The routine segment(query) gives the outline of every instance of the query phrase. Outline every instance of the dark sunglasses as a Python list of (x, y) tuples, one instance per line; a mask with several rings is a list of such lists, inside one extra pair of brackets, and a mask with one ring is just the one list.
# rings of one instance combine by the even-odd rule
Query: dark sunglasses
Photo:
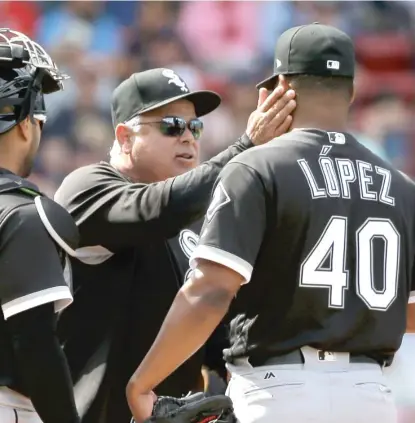
[(179, 117), (167, 116), (162, 119), (158, 121), (144, 122), (140, 122), (140, 124), (152, 124), (156, 123), (160, 124), (159, 128), (161, 133), (166, 136), (175, 137), (181, 136), (185, 131), (187, 126), (196, 140), (197, 140), (201, 137), (203, 130), (203, 122), (196, 118), (189, 121), (188, 122), (183, 119)]

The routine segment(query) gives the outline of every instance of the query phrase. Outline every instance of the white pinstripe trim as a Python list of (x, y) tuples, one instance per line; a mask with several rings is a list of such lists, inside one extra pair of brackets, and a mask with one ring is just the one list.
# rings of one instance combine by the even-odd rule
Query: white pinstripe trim
[(41, 202), (41, 196), (35, 197), (34, 202), (40, 218), (47, 231), (58, 245), (68, 254), (73, 257), (76, 257), (76, 251), (71, 248), (60, 236), (53, 227), (48, 218)]
[(69, 287), (61, 286), (57, 287), (54, 287), (39, 291), (16, 299), (8, 302), (2, 305), (3, 314), (6, 321), (9, 317), (44, 304), (54, 302), (55, 308), (55, 312), (59, 312), (71, 304), (73, 300)]
[(411, 291), (410, 294), (408, 303), (410, 304), (415, 303), (415, 291)]
[(100, 264), (109, 259), (114, 254), (103, 246), (91, 246), (80, 248), (76, 250), (72, 249), (62, 238), (53, 227), (48, 218), (41, 202), (41, 196), (37, 196), (34, 200), (37, 211), (42, 222), (47, 231), (56, 243), (68, 254), (72, 257), (75, 257), (82, 262), (86, 264), (92, 264), (90, 265)]
[(235, 255), (228, 252), (215, 247), (208, 246), (204, 245), (199, 245), (195, 250), (190, 258), (190, 266), (193, 270), (197, 265), (197, 259), (203, 259), (215, 262), (231, 269), (240, 274), (244, 277), (245, 281), (242, 283), (244, 284), (249, 282), (251, 278), (253, 267), (246, 261)]

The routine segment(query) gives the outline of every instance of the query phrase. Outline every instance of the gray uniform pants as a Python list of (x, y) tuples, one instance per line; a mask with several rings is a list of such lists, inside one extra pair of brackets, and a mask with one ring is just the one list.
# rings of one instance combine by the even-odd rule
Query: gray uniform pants
[(0, 387), (0, 423), (42, 423), (31, 402), (28, 398), (23, 396), (16, 392), (5, 387)]
[(350, 363), (349, 353), (328, 353), (323, 360), (316, 349), (308, 347), (301, 348), (304, 358), (305, 364), (275, 364), (252, 368), (247, 359), (240, 359), (232, 365), (227, 365), (231, 377), (226, 394), (233, 400), (236, 417), (240, 423), (381, 423), (397, 423), (397, 414), (393, 395), (386, 383), (383, 370), (379, 365), (372, 363)]

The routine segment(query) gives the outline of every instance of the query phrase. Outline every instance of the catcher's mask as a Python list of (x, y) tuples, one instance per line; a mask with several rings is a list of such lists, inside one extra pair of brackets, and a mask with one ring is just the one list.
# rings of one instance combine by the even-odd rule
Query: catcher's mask
[(43, 123), (46, 119), (46, 112), (44, 100), (44, 95), (63, 90), (63, 80), (68, 79), (67, 75), (61, 73), (51, 58), (41, 46), (22, 33), (6, 28), (0, 28), (0, 134), (9, 131), (28, 116), (33, 123), (35, 118)]

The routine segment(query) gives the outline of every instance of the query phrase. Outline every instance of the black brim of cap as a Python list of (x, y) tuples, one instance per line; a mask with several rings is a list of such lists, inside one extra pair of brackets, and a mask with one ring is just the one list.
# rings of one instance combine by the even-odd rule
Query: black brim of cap
[(270, 91), (273, 91), (274, 89), (279, 76), (279, 74), (275, 74), (271, 76), (257, 84), (256, 87), (257, 89), (264, 88), (265, 88)]
[(217, 108), (221, 103), (221, 97), (216, 93), (212, 91), (205, 90), (196, 91), (184, 94), (167, 99), (156, 104), (141, 110), (137, 115), (156, 109), (176, 101), (181, 100), (187, 100), (193, 103), (197, 117), (203, 116), (211, 112)]

